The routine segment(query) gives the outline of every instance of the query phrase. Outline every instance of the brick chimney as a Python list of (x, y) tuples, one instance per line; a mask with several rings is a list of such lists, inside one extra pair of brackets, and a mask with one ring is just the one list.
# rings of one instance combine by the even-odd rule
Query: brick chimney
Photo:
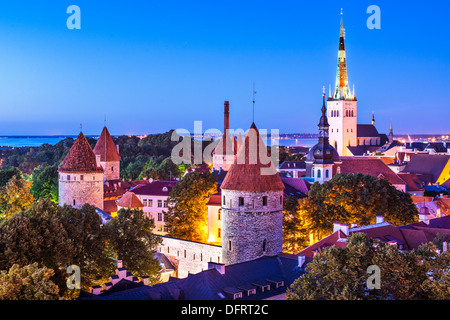
[(225, 101), (224, 104), (224, 134), (228, 133), (229, 128), (230, 130), (229, 119), (229, 101)]

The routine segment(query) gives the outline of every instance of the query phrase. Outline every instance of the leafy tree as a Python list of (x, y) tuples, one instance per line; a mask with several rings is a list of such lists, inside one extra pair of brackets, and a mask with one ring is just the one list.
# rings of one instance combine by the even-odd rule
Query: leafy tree
[(14, 176), (19, 179), (23, 177), (23, 175), (21, 171), (16, 167), (8, 167), (10, 168), (1, 169), (0, 172), (0, 187), (2, 187), (6, 185), (10, 180), (13, 176)]
[[(306, 273), (294, 281), (287, 293), (287, 300), (357, 300), (361, 299), (376, 300), (449, 299), (450, 279), (447, 272), (450, 265), (450, 253), (437, 254), (434, 245), (430, 243), (423, 245), (417, 250), (402, 252), (395, 246), (370, 239), (366, 234), (356, 233), (347, 239), (348, 243), (344, 248), (329, 247), (321, 251), (305, 268)], [(380, 267), (380, 289), (368, 289), (367, 282), (370, 275), (367, 270), (372, 265)]]
[(15, 264), (7, 271), (1, 271), (0, 276), (0, 300), (55, 300), (59, 299), (58, 293), (59, 289), (57, 285), (50, 280), (54, 274), (53, 270), (45, 267), (39, 268), (38, 263), (34, 263), (21, 267), (17, 264)]
[(310, 231), (314, 233), (320, 238), (332, 232), (333, 222), (350, 223), (356, 223), (359, 225), (364, 225), (375, 223), (377, 215), (381, 215), (385, 217), (385, 221), (389, 222), (395, 225), (401, 225), (416, 222), (418, 218), (418, 211), (409, 194), (398, 190), (385, 179), (377, 179), (369, 175), (355, 174), (350, 174), (342, 175), (338, 174), (329, 181), (322, 184), (316, 183), (311, 187), (307, 200), (301, 202), (300, 210), (304, 212), (310, 227)]
[(122, 260), (124, 265), (128, 271), (140, 276), (149, 276), (150, 283), (156, 283), (160, 281), (160, 268), (159, 263), (154, 257), (154, 253), (157, 245), (161, 243), (161, 238), (152, 233), (153, 228), (155, 227), (153, 219), (148, 218), (141, 210), (121, 208), (118, 213), (116, 218), (108, 222), (107, 226), (108, 238), (112, 248), (118, 258)]
[(68, 266), (72, 264), (72, 255), (74, 251), (74, 246), (65, 229), (61, 219), (63, 209), (47, 199), (42, 199), (32, 204), (30, 208), (24, 211), (18, 213), (2, 221), (0, 225), (0, 269), (6, 270), (16, 264), (23, 266), (36, 262), (43, 266), (53, 269), (55, 273), (53, 280), (60, 288), (64, 288), (66, 275), (64, 269)]
[(299, 201), (295, 197), (291, 196), (284, 200), (283, 211), (283, 251), (288, 252), (297, 252), (309, 245), (308, 244), (309, 242), (308, 235), (308, 231), (306, 230), (302, 221), (301, 213), (299, 209), (300, 207)]
[(208, 218), (206, 202), (207, 203), (210, 195), (217, 192), (217, 182), (209, 171), (202, 173), (196, 171), (186, 174), (181, 181), (174, 186), (168, 199), (167, 225), (170, 236), (195, 241), (206, 241), (208, 236), (207, 234)]
[(47, 198), (56, 203), (58, 202), (58, 167), (55, 165), (51, 165), (44, 164), (33, 170), (32, 178), (32, 186), (30, 191), (33, 196), (37, 199), (43, 198)]
[(9, 181), (6, 185), (0, 188), (0, 208), (2, 215), (7, 217), (26, 209), (30, 207), (34, 200), (34, 198), (30, 191), (32, 183), (27, 181), (23, 178), (18, 178), (14, 175)]

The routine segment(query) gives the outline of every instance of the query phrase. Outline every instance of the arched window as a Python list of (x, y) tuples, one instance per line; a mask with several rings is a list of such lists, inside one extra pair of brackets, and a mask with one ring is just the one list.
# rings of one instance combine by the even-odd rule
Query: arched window
[(339, 110), (337, 110), (337, 117), (339, 117)]
[(317, 178), (320, 178), (321, 176), (321, 172), (320, 168), (317, 172)]
[(325, 173), (326, 178), (329, 178), (329, 170), (327, 169)]

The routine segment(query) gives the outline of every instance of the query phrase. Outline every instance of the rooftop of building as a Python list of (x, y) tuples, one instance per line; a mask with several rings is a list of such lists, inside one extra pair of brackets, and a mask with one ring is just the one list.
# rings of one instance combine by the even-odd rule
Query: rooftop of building
[[(167, 282), (150, 286), (143, 285), (128, 289), (122, 290), (107, 291), (98, 295), (83, 293), (79, 298), (83, 300), (176, 300), (180, 299), (187, 300), (257, 300), (266, 299), (286, 292), (286, 290), (294, 280), (304, 273), (304, 269), (299, 266), (298, 258), (293, 255), (280, 254), (276, 256), (265, 256), (251, 261), (230, 265), (224, 265), (211, 263), (208, 269), (181, 279), (172, 278)], [(255, 290), (255, 294), (248, 295), (250, 290)], [(261, 290), (264, 285), (266, 290)]]
[(80, 133), (61, 164), (59, 167), (58, 172), (73, 173), (84, 173), (103, 172), (102, 167), (97, 162), (96, 156), (93, 151), (89, 143), (86, 138), (82, 132)]
[(116, 145), (115, 145), (111, 136), (106, 126), (103, 129), (101, 134), (93, 150), (95, 154), (100, 156), (100, 161), (105, 162), (120, 161), (121, 159), (118, 151)]
[(234, 162), (231, 166), (221, 186), (221, 189), (241, 191), (250, 191), (254, 192), (271, 191), (282, 191), (284, 187), (273, 162), (268, 153), (267, 148), (262, 139), (254, 123), (253, 123), (248, 131), (244, 141), (241, 145), (238, 151)]

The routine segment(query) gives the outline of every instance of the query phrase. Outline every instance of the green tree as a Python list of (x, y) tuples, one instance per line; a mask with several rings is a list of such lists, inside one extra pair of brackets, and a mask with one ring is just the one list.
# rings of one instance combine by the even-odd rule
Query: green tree
[(297, 252), (304, 248), (308, 246), (309, 241), (308, 236), (308, 232), (305, 228), (302, 220), (299, 201), (295, 197), (291, 196), (284, 200), (283, 211), (283, 252)]
[(34, 263), (21, 267), (17, 264), (15, 264), (7, 271), (1, 271), (0, 276), (0, 300), (56, 300), (61, 298), (58, 295), (59, 287), (50, 280), (54, 274), (53, 270), (45, 267), (39, 268), (38, 263)]
[(0, 188), (0, 207), (1, 213), (4, 217), (8, 217), (19, 212), (24, 210), (30, 207), (34, 200), (34, 198), (30, 191), (32, 183), (27, 181), (23, 178), (18, 178), (14, 175), (8, 182), (6, 185)]
[(118, 211), (117, 217), (107, 223), (108, 240), (117, 258), (123, 261), (123, 264), (126, 269), (137, 276), (149, 276), (149, 281), (153, 284), (160, 281), (160, 269), (159, 262), (154, 257), (154, 253), (158, 245), (162, 241), (160, 237), (152, 233), (154, 226), (154, 221), (146, 216), (142, 210), (122, 208)]
[(359, 225), (367, 225), (375, 222), (378, 215), (384, 216), (386, 221), (396, 225), (401, 225), (416, 222), (418, 218), (418, 211), (409, 194), (398, 190), (385, 179), (377, 179), (369, 175), (355, 174), (350, 174), (342, 175), (338, 174), (329, 181), (322, 184), (316, 183), (312, 185), (306, 201), (302, 201), (300, 210), (304, 212), (310, 227), (310, 231), (322, 237), (332, 232), (334, 222), (349, 223), (356, 223)]
[(6, 185), (14, 175), (17, 179), (19, 179), (23, 177), (23, 176), (22, 172), (16, 167), (8, 167), (10, 168), (1, 169), (0, 172), (0, 187), (2, 187)]
[(63, 208), (59, 207), (47, 199), (42, 199), (32, 204), (30, 208), (24, 211), (18, 213), (4, 220), (0, 224), (0, 269), (6, 270), (14, 264), (22, 266), (36, 262), (40, 265), (54, 270), (54, 275), (53, 280), (60, 288), (64, 288), (66, 275), (64, 270), (67, 266), (72, 264), (72, 255), (74, 251), (73, 243), (64, 227), (61, 218)]
[(181, 181), (174, 186), (168, 199), (167, 225), (170, 236), (188, 240), (206, 242), (208, 235), (207, 229), (208, 225), (208, 216), (206, 203), (207, 203), (210, 195), (217, 192), (217, 182), (209, 171), (202, 173), (196, 171), (186, 174)]
[[(400, 251), (396, 246), (371, 239), (364, 233), (356, 233), (347, 239), (347, 245), (343, 248), (329, 247), (322, 250), (305, 268), (305, 274), (296, 279), (288, 290), (286, 296), (288, 300), (388, 300), (437, 299), (449, 299), (450, 279), (447, 272), (450, 265), (450, 253), (437, 254), (435, 246), (431, 243), (422, 245), (418, 250)], [(380, 289), (369, 289), (367, 283), (370, 275), (368, 271), (368, 266), (378, 266), (380, 271)]]
[(32, 178), (32, 186), (30, 191), (35, 199), (47, 198), (56, 203), (58, 202), (58, 167), (55, 165), (51, 165), (44, 164), (33, 170)]

